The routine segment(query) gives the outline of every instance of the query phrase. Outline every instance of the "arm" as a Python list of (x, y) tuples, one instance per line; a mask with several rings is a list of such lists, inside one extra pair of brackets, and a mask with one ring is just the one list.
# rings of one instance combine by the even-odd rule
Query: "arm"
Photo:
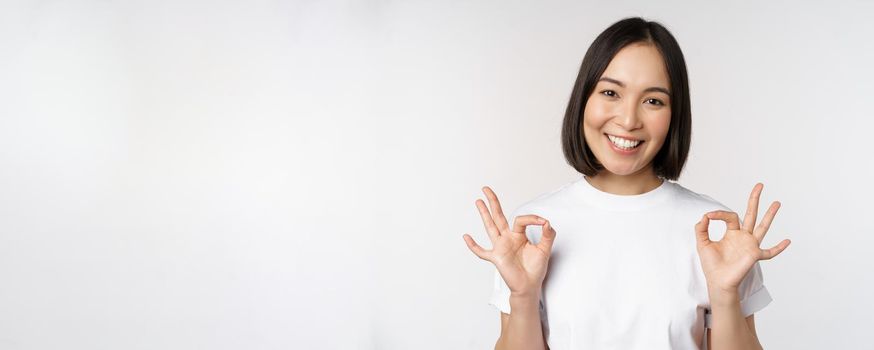
[(495, 350), (511, 350), (516, 349), (549, 350), (542, 332), (539, 308), (539, 296), (534, 296), (528, 297), (511, 295), (510, 299), (511, 309), (511, 314), (501, 313), (501, 334), (495, 346)]
[[(477, 244), (470, 235), (464, 233), (463, 237), (469, 249), (480, 258), (494, 264), (510, 291), (509, 299), (511, 314), (502, 313), (502, 326), (501, 335), (496, 345), (496, 349), (510, 349), (541, 350), (548, 349), (544, 339), (540, 316), (539, 302), (556, 232), (547, 219), (532, 214), (516, 216), (511, 230), (496, 195), (486, 186), (483, 190), (492, 205), (492, 211), (478, 198), (476, 204), (493, 245), (493, 250), (486, 250)], [(532, 243), (527, 236), (526, 227), (533, 225), (542, 226), (542, 234), (538, 243)]]
[(712, 314), (711, 319), (712, 325), (707, 338), (708, 343), (707, 348), (711, 350), (762, 350), (762, 347), (757, 337), (754, 321), (754, 314), (744, 318), (742, 314), (738, 294), (717, 295), (711, 294), (711, 302)]
[[(707, 284), (712, 311), (711, 324), (711, 331), (716, 333), (707, 338), (708, 346), (712, 342), (714, 347), (708, 349), (721, 350), (743, 349), (748, 350), (761, 350), (763, 346), (758, 342), (752, 314), (747, 320), (742, 314), (738, 287), (742, 281), (759, 260), (771, 260), (787, 248), (790, 242), (787, 238), (768, 250), (759, 247), (780, 205), (779, 202), (774, 201), (767, 211), (762, 222), (756, 225), (759, 198), (763, 185), (757, 182), (750, 196), (745, 219), (742, 226), (737, 213), (720, 210), (706, 213), (696, 225), (698, 251)], [(727, 230), (721, 241), (710, 241), (708, 227), (710, 219), (720, 220), (726, 222)]]

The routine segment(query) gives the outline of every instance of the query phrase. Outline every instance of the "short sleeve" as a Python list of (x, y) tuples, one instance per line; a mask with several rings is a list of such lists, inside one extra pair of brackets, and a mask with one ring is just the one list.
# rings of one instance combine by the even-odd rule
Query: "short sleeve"
[(767, 306), (772, 300), (771, 296), (763, 283), (762, 271), (758, 261), (756, 262), (742, 281), (738, 288), (741, 299), (741, 310), (744, 317), (751, 315)]
[[(750, 270), (738, 286), (741, 308), (741, 313), (745, 318), (761, 310), (765, 307), (772, 301), (772, 297), (763, 282), (763, 277), (761, 267), (758, 260)], [(709, 309), (705, 315), (705, 327), (710, 329), (710, 313)]]
[(494, 286), (489, 303), (500, 311), (509, 314), (511, 313), (509, 300), (510, 298), (510, 289), (504, 281), (496, 267), (494, 273)]
[[(511, 314), (511, 308), (509, 300), (510, 296), (510, 291), (497, 269), (495, 269), (495, 283), (489, 304), (493, 306), (502, 312), (507, 314)], [(543, 296), (541, 294), (541, 298), (539, 302), (539, 312), (541, 320), (542, 329), (544, 336), (548, 337), (549, 333), (549, 325)]]

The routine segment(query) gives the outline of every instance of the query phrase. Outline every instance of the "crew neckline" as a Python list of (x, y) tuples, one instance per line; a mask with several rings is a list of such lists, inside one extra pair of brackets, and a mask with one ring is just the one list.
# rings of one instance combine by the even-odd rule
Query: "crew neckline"
[(645, 193), (634, 195), (619, 195), (606, 192), (600, 190), (587, 181), (587, 176), (583, 174), (576, 182), (575, 186), (581, 193), (586, 202), (594, 206), (617, 211), (631, 211), (643, 209), (660, 203), (670, 197), (674, 184), (668, 180), (662, 178), (662, 183), (657, 187)]

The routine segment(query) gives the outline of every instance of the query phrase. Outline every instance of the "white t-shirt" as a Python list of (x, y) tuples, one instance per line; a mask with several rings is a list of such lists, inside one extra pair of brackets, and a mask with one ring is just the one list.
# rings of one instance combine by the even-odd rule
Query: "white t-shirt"
[[(511, 225), (517, 215), (536, 214), (549, 220), (557, 234), (542, 291), (540, 309), (545, 337), (551, 350), (657, 349), (706, 349), (704, 329), (709, 328), (710, 304), (706, 282), (697, 251), (694, 226), (707, 211), (730, 209), (706, 195), (696, 193), (666, 179), (658, 188), (639, 195), (616, 195), (598, 190), (582, 177), (542, 195), (518, 207), (507, 219)], [(773, 300), (763, 284), (761, 268), (757, 262), (738, 287), (742, 314), (746, 317), (766, 307)], [(505, 313), (511, 313), (509, 301), (510, 292), (496, 268), (494, 290), (489, 303)], [(531, 242), (539, 243), (542, 226), (529, 226), (526, 234)], [(726, 226), (717, 224), (710, 227), (711, 239), (721, 238)]]

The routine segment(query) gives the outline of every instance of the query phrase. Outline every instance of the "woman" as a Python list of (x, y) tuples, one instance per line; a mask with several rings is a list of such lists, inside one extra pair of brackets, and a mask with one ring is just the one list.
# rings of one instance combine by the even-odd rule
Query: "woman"
[[(756, 219), (762, 184), (754, 185), (742, 224), (737, 214), (708, 196), (691, 191), (674, 182), (678, 178), (688, 155), (691, 133), (691, 116), (686, 69), (683, 55), (674, 37), (659, 23), (629, 17), (614, 24), (598, 36), (585, 54), (565, 116), (562, 135), (563, 151), (568, 162), (583, 176), (522, 205), (511, 214), (512, 226), (503, 213), (497, 197), (487, 186), (483, 188), (491, 210), (478, 198), (476, 204), (493, 246), (491, 251), (483, 249), (466, 233), (463, 239), (474, 254), (496, 266), (495, 289), (490, 303), (501, 311), (501, 333), (496, 349), (760, 349), (752, 315), (772, 301), (763, 281), (758, 261), (773, 258), (789, 246), (789, 239), (763, 251), (759, 246), (780, 205), (774, 201), (757, 226)], [(709, 220), (725, 221), (728, 230), (720, 241), (709, 240)]]

